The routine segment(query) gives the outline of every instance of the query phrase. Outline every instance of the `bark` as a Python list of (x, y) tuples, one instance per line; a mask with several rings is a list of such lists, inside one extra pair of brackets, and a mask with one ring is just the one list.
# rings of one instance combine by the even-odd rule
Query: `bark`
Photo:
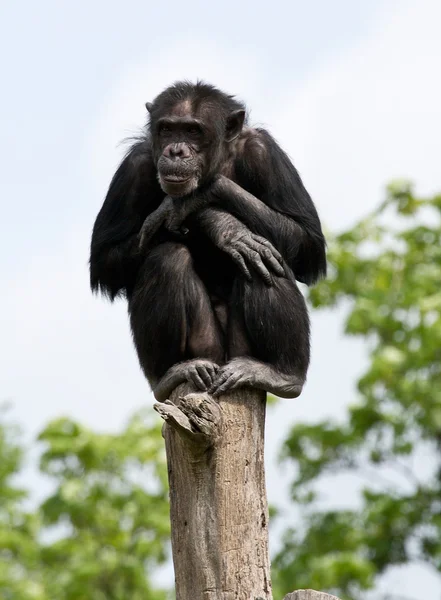
[(174, 562), (177, 600), (272, 600), (268, 546), (268, 510), (265, 485), (264, 456), (265, 393), (256, 390), (242, 389), (216, 400), (205, 393), (185, 393), (189, 388), (181, 385), (172, 395), (171, 401), (154, 406), (166, 422), (164, 429), (168, 466), (173, 558)]
[[(192, 393), (188, 385), (180, 385), (167, 402), (155, 404), (155, 408), (166, 422), (163, 430), (166, 446), (170, 492), (171, 535), (177, 600), (272, 600), (268, 543), (268, 509), (265, 486), (264, 459), (265, 393), (256, 390), (242, 389), (216, 400), (203, 392)], [(298, 590), (287, 595), (283, 600), (338, 600), (335, 596), (311, 590)]]

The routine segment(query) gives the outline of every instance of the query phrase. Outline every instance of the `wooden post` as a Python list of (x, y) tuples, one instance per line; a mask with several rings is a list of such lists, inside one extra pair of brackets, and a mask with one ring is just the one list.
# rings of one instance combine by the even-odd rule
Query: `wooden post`
[(205, 393), (183, 394), (182, 385), (172, 396), (172, 402), (156, 404), (155, 408), (167, 422), (164, 431), (168, 464), (173, 558), (174, 562), (177, 600), (272, 600), (269, 566), (268, 541), (268, 510), (264, 477), (265, 392), (241, 390), (222, 397), (218, 403)]
[[(272, 600), (268, 543), (268, 509), (265, 486), (264, 459), (265, 393), (256, 390), (242, 389), (225, 396), (216, 401), (204, 392), (191, 393), (189, 385), (181, 385), (168, 402), (155, 404), (155, 408), (166, 422), (163, 432), (166, 444), (170, 493), (171, 534), (177, 600)], [(331, 600), (335, 597), (308, 591), (299, 591), (288, 595), (284, 600)]]

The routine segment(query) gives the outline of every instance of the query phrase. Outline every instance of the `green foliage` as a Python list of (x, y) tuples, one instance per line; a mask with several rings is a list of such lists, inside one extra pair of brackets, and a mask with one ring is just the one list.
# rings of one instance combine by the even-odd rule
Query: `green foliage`
[(11, 438), (11, 427), (0, 428), (0, 549), (0, 598), (7, 600), (92, 600), (162, 600), (166, 594), (153, 588), (149, 576), (151, 569), (165, 560), (169, 528), (165, 457), (159, 424), (139, 413), (132, 418), (123, 432), (115, 435), (95, 433), (68, 419), (60, 419), (49, 424), (39, 437), (45, 448), (41, 461), (41, 471), (53, 479), (55, 486), (53, 493), (44, 501), (34, 515), (28, 515), (20, 509), (21, 492), (10, 485), (9, 480), (20, 467), (21, 451)]
[[(358, 402), (349, 408), (346, 421), (340, 423), (330, 421), (293, 427), (283, 448), (282, 459), (296, 465), (296, 476), (292, 486), (292, 498), (302, 506), (302, 529), (286, 531), (282, 549), (273, 563), (276, 593), (280, 596), (296, 587), (310, 587), (331, 592), (348, 599), (360, 599), (364, 591), (374, 588), (378, 577), (389, 567), (419, 560), (441, 572), (441, 298), (441, 196), (417, 198), (409, 182), (398, 182), (388, 187), (386, 200), (379, 209), (358, 223), (354, 228), (331, 239), (329, 247), (330, 277), (310, 291), (310, 300), (316, 308), (336, 307), (343, 301), (349, 310), (345, 325), (346, 334), (365, 338), (369, 351), (369, 367), (358, 381)], [(358, 510), (325, 511), (319, 503), (324, 475), (328, 486), (335, 475), (353, 473), (364, 478)], [(422, 474), (417, 465), (422, 455), (427, 456)]]
[(21, 506), (26, 497), (26, 493), (15, 484), (14, 477), (22, 466), (23, 452), (15, 440), (19, 432), (16, 428), (9, 425), (4, 427), (0, 426), (0, 599), (5, 600), (45, 600), (41, 588), (30, 566), (37, 563), (39, 550), (36, 538), (39, 528), (38, 516), (27, 513)]

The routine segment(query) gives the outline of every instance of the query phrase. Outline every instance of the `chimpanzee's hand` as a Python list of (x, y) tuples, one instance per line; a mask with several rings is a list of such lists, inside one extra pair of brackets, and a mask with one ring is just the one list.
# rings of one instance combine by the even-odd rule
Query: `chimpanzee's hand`
[(179, 206), (178, 202), (183, 202), (174, 198), (173, 203), (173, 210), (166, 217), (164, 222), (165, 228), (171, 232), (180, 233), (184, 229), (186, 229), (182, 227), (183, 222), (186, 218), (188, 216), (187, 212), (183, 209), (182, 205)]
[(212, 196), (205, 194), (195, 194), (182, 198), (173, 198), (173, 208), (167, 216), (165, 220), (165, 225), (168, 230), (172, 232), (182, 232), (184, 228), (182, 226), (183, 222), (193, 213), (204, 207), (209, 205), (212, 200)]
[(138, 235), (139, 239), (139, 248), (144, 249), (148, 244), (151, 239), (158, 230), (162, 224), (172, 217), (174, 209), (174, 201), (170, 196), (166, 196), (160, 206), (155, 211), (147, 216), (142, 226)]
[(232, 259), (241, 270), (247, 279), (251, 281), (252, 277), (248, 265), (256, 271), (267, 285), (271, 286), (273, 282), (272, 272), (276, 275), (281, 277), (285, 276), (282, 257), (270, 242), (261, 236), (251, 233), (248, 229), (230, 237), (226, 236), (220, 246)]
[(216, 247), (227, 253), (236, 264), (247, 279), (252, 280), (251, 270), (256, 271), (268, 286), (273, 284), (273, 274), (281, 277), (285, 276), (282, 257), (270, 242), (261, 236), (254, 234), (240, 221), (234, 216), (218, 208), (210, 207), (202, 210), (195, 216), (195, 221), (198, 226), (210, 239)]

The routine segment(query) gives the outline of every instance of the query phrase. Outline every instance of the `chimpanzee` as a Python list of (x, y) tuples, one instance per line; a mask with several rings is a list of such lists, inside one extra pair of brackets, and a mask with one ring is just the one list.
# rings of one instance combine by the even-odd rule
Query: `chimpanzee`
[(112, 300), (121, 294), (127, 298), (132, 332), (141, 366), (158, 400), (165, 401), (175, 387), (186, 380), (216, 396), (238, 387), (248, 385), (288, 398), (299, 396), (305, 380), (310, 358), (309, 321), (306, 305), (295, 281), (311, 284), (326, 273), (325, 241), (316, 209), (293, 164), (266, 129), (248, 127), (245, 106), (233, 97), (206, 83), (178, 82), (165, 90), (151, 103), (146, 104), (150, 118), (144, 132), (132, 145), (116, 172), (94, 226), (91, 245), (90, 269), (92, 290), (102, 292)]

